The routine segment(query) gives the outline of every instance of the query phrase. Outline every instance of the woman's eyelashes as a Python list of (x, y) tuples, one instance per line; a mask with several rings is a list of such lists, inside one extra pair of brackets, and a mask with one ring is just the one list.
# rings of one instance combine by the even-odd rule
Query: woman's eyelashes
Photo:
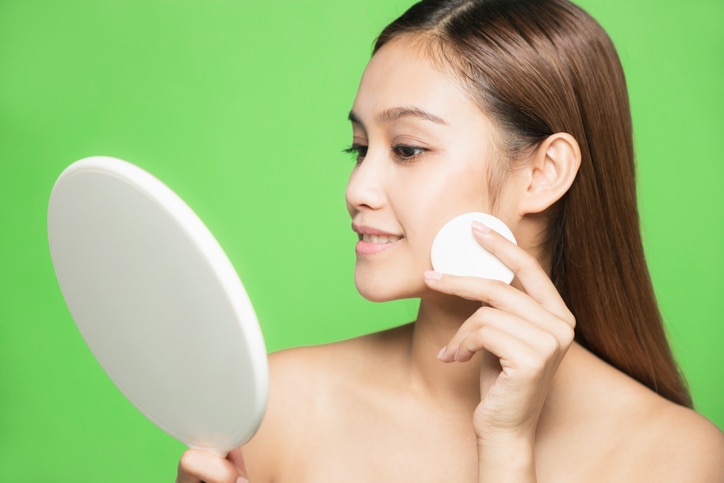
[(356, 143), (353, 143), (352, 145), (344, 150), (345, 153), (352, 154), (357, 164), (361, 163), (364, 158), (367, 154), (368, 146)]
[[(414, 160), (428, 150), (419, 146), (415, 146), (402, 144), (396, 144), (391, 147), (390, 151), (396, 160), (403, 162), (410, 162)], [(362, 162), (366, 156), (368, 151), (368, 146), (361, 144), (355, 143), (343, 151), (354, 156), (354, 159), (358, 164)]]

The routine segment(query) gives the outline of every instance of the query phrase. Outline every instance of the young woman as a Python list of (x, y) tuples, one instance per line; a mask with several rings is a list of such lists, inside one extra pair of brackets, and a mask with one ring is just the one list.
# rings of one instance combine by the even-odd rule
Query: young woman
[[(179, 465), (178, 482), (356, 482), (599, 482), (724, 482), (724, 435), (691, 409), (691, 400), (668, 347), (643, 254), (636, 204), (631, 122), (623, 72), (610, 38), (592, 18), (566, 0), (436, 0), (419, 2), (381, 32), (350, 113), (356, 162), (346, 193), (353, 228), (359, 235), (354, 281), (361, 294), (373, 301), (415, 297), (421, 302), (416, 322), (392, 330), (336, 344), (284, 351), (270, 356), (271, 388), (268, 410), (259, 432), (249, 444), (224, 459), (199, 451), (186, 451)], [(518, 241), (518, 247), (480, 223), (470, 227), (477, 241), (514, 271), (512, 285), (480, 278), (451, 276), (430, 271), (430, 248), (435, 233), (452, 217), (470, 211), (488, 211), (508, 224)]]

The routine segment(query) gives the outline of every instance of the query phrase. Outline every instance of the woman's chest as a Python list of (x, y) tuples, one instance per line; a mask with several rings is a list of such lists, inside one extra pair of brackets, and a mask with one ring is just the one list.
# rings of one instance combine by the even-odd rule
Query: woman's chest
[[(288, 448), (276, 469), (274, 482), (317, 483), (335, 482), (360, 483), (374, 481), (378, 483), (398, 483), (402, 482), (429, 483), (437, 482), (478, 483), (478, 454), (476, 438), (472, 428), (453, 418), (439, 418), (408, 414), (401, 414), (394, 418), (377, 419), (374, 415), (361, 413), (354, 417), (332, 417), (296, 445)], [(536, 449), (536, 465), (540, 482), (586, 482), (606, 481), (605, 475), (609, 474), (610, 452), (596, 447), (591, 439), (564, 437), (548, 441)]]
[(349, 483), (374, 481), (381, 483), (417, 482), (477, 482), (477, 445), (471, 422), (461, 421), (457, 418), (431, 415), (412, 409), (395, 413), (382, 414), (369, 408), (360, 408), (355, 414), (330, 414), (302, 441), (289, 448), (285, 464), (279, 467), (278, 481), (312, 482), (316, 483), (342, 481)]
[(409, 438), (392, 438), (388, 437), (381, 441), (368, 440), (352, 433), (340, 437), (335, 443), (314, 444), (314, 451), (304, 451), (299, 454), (294, 468), (287, 468), (287, 477), (278, 480), (315, 483), (324, 482), (366, 483), (373, 481), (380, 483), (422, 482), (477, 482), (477, 458), (475, 447), (462, 447), (458, 441), (440, 440), (434, 444), (426, 440), (416, 440)]

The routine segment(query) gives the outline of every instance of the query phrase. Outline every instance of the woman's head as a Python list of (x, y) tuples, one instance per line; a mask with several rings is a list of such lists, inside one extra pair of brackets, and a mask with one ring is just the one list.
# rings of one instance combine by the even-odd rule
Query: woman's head
[(544, 233), (540, 241), (543, 253), (548, 253), (552, 279), (578, 320), (578, 340), (608, 361), (673, 400), (688, 404), (688, 396), (676, 369), (667, 344), (643, 254), (637, 209), (631, 120), (624, 75), (613, 44), (598, 23), (578, 7), (564, 0), (433, 0), (416, 4), (383, 31), (375, 46), (375, 57), (394, 42), (404, 43), (440, 72), (448, 74), (490, 122), (492, 135), (480, 137), (490, 156), (480, 162), (485, 166), (485, 198), (491, 211), (503, 209), (506, 183), (542, 149), (549, 149), (551, 140), (559, 139), (579, 156), (580, 166), (571, 187), (561, 191), (554, 201), (543, 205)]
[[(356, 227), (364, 237), (358, 249), (356, 280), (360, 293), (373, 300), (380, 300), (416, 296), (427, 290), (418, 274), (430, 267), (430, 247), (434, 236), (444, 223), (463, 212), (484, 211), (497, 215), (512, 228), (520, 245), (535, 252), (547, 265), (550, 259), (539, 247), (547, 220), (541, 216), (566, 193), (574, 179), (580, 162), (580, 152), (576, 139), (564, 132), (550, 132), (523, 145), (510, 135), (508, 127), (492, 116), (469, 79), (483, 80), (473, 72), (463, 76), (457, 67), (455, 52), (441, 43), (438, 30), (402, 31), (379, 42), (362, 78), (350, 116), (359, 163), (352, 174), (347, 192), (348, 204)], [(364, 235), (383, 234), (385, 243), (365, 243)], [(400, 149), (417, 153), (413, 156), (400, 156)]]

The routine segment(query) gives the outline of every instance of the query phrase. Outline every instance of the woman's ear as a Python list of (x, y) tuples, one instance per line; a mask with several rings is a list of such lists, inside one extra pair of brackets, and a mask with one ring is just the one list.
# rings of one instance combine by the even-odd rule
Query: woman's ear
[(540, 213), (544, 211), (561, 198), (568, 190), (576, 177), (581, 161), (581, 154), (579, 145), (575, 138), (567, 133), (556, 133), (545, 139), (534, 152), (525, 169), (527, 173), (526, 180), (527, 186), (519, 205), (520, 215)]

